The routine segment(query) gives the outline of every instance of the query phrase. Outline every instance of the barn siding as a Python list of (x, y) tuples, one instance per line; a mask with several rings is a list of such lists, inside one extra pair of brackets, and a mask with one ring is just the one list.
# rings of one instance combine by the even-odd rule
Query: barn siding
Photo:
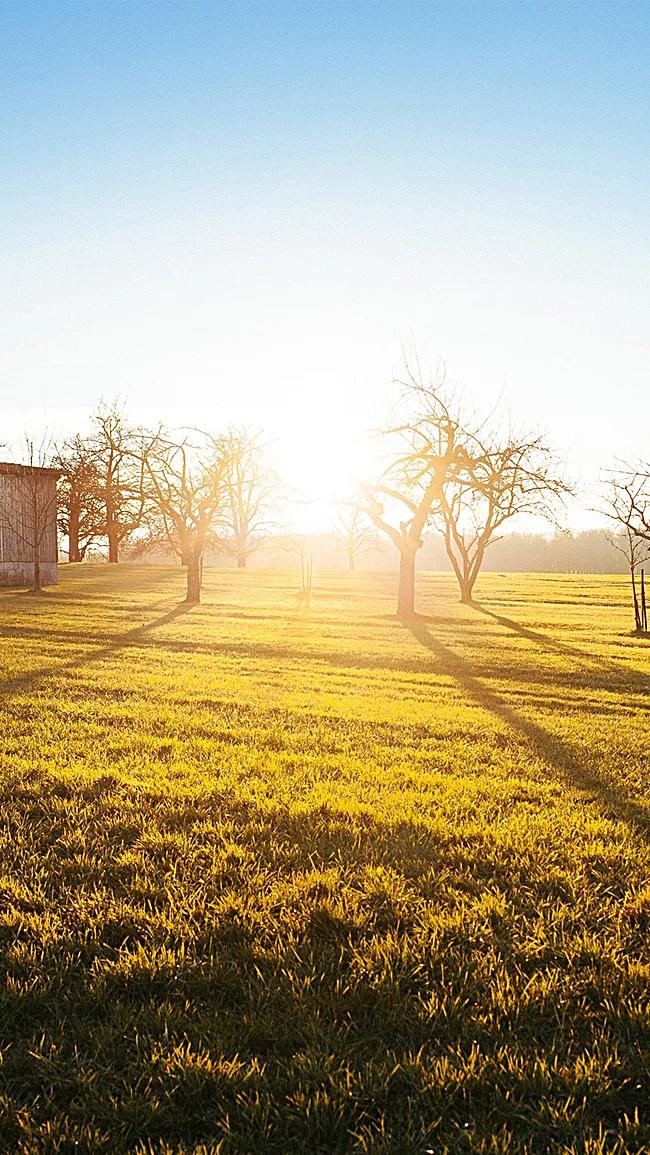
[[(57, 579), (57, 558), (56, 491), (57, 473), (51, 470), (22, 467), (0, 462), (0, 585), (28, 585), (34, 580), (34, 539), (40, 535), (38, 550), (43, 584), (54, 584)], [(37, 517), (34, 521), (34, 501), (36, 501)]]

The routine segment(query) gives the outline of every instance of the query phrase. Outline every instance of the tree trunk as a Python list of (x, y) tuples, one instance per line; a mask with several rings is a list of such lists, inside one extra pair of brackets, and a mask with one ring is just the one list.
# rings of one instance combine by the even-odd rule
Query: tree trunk
[(241, 549), (237, 553), (237, 568), (241, 569), (246, 568), (247, 562), (246, 554), (245, 550)]
[(348, 545), (348, 555), (349, 571), (354, 572), (355, 568), (354, 547), (350, 542)]
[(80, 511), (79, 505), (76, 500), (72, 500), (70, 504), (69, 517), (69, 547), (68, 552), (69, 562), (78, 562), (82, 560), (79, 545), (79, 533)]
[(461, 596), (460, 597), (461, 604), (472, 604), (473, 600), (473, 596), (474, 580), (466, 577), (458, 577)]
[(34, 577), (33, 588), (35, 592), (41, 592), (42, 586), (41, 580), (40, 561), (38, 550), (36, 550), (34, 557)]
[(108, 543), (108, 562), (111, 564), (118, 564), (119, 543), (118, 538), (118, 526), (115, 514), (113, 491), (109, 484), (106, 491), (106, 528)]
[(400, 618), (410, 618), (414, 616), (415, 578), (415, 552), (411, 550), (400, 550), (398, 593), (398, 604), (397, 613)]
[(202, 576), (202, 556), (200, 551), (192, 550), (188, 552), (187, 563), (187, 586), (186, 603), (192, 605), (200, 603)]
[(641, 630), (641, 617), (639, 604), (636, 587), (634, 566), (631, 569), (631, 580), (633, 595), (633, 599), (635, 622), (635, 629), (640, 632)]
[(108, 528), (108, 562), (111, 564), (117, 564), (119, 559), (119, 546), (117, 532), (117, 526), (113, 522)]

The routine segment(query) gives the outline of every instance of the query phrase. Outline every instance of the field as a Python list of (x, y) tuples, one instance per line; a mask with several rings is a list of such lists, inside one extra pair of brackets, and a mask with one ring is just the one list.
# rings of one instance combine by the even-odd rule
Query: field
[(394, 580), (390, 575), (317, 575), (310, 610), (298, 606), (295, 576), (207, 570), (204, 604), (185, 613), (179, 569), (79, 567), (62, 572), (60, 585), (40, 599), (7, 590), (0, 595), (2, 805), (0, 828), (0, 1150), (20, 1155), (61, 1152), (272, 1155), (617, 1152), (650, 1152), (650, 716), (650, 646), (632, 636), (625, 579), (487, 574), (479, 583), (477, 607), (460, 607), (448, 575), (419, 576), (420, 617), (409, 629), (393, 618)]

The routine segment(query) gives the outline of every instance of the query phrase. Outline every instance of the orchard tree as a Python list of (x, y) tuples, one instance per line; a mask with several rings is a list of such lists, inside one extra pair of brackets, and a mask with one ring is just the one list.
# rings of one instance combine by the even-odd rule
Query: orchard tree
[(0, 530), (10, 533), (21, 545), (33, 562), (33, 581), (31, 592), (39, 595), (42, 591), (42, 575), (41, 566), (47, 559), (56, 561), (57, 553), (56, 531), (57, 483), (59, 472), (50, 462), (49, 445), (45, 440), (38, 449), (32, 440), (26, 438), (25, 445), (26, 464), (2, 467), (12, 472), (11, 500), (4, 502), (0, 511)]
[(368, 521), (368, 516), (356, 505), (345, 505), (334, 522), (333, 535), (345, 545), (349, 571), (353, 572), (360, 556), (377, 545), (377, 537)]
[(431, 382), (423, 382), (419, 374), (412, 373), (407, 366), (407, 379), (402, 382), (401, 408), (405, 419), (385, 433), (391, 445), (391, 461), (376, 484), (363, 487), (359, 508), (380, 532), (392, 541), (399, 553), (397, 614), (407, 620), (415, 614), (415, 557), (422, 544), (424, 531), (441, 502), (444, 485), (452, 478), (464, 476), (468, 461), (465, 433), (455, 410), (445, 393), (444, 373), (439, 373)]
[(462, 603), (471, 603), (475, 584), (489, 545), (499, 538), (501, 528), (514, 517), (530, 515), (544, 519), (557, 525), (557, 516), (565, 500), (573, 491), (563, 478), (560, 464), (542, 437), (534, 435), (486, 435), (464, 429), (462, 435), (467, 460), (464, 468), (444, 477), (438, 501), (433, 509), (432, 521), (443, 533), (446, 552), (458, 582)]
[(102, 506), (102, 535), (107, 539), (109, 564), (118, 563), (121, 546), (142, 526), (145, 514), (147, 497), (145, 484), (143, 441), (147, 441), (147, 435), (131, 426), (115, 402), (109, 407), (101, 407), (92, 417), (93, 431), (88, 441), (98, 478), (98, 491)]
[(144, 490), (153, 515), (151, 524), (157, 523), (159, 528), (153, 531), (165, 539), (187, 568), (186, 604), (192, 605), (200, 603), (204, 551), (221, 518), (226, 494), (226, 477), (228, 466), (228, 451), (224, 441), (200, 433), (191, 441), (186, 437), (161, 430), (148, 438), (143, 450), (141, 461), (145, 478)]
[[(650, 560), (650, 468), (642, 466), (633, 467), (622, 466), (610, 473), (607, 490), (605, 512), (616, 528), (616, 535), (609, 539), (612, 545), (625, 556), (630, 575), (635, 626), (637, 632), (647, 632), (647, 614), (644, 567)], [(641, 569), (641, 591), (637, 590), (637, 576)]]
[(66, 537), (68, 545), (68, 561), (73, 562), (83, 562), (88, 547), (103, 535), (105, 525), (101, 483), (93, 446), (79, 434), (65, 441), (56, 452), (53, 463), (60, 473), (58, 488), (58, 526), (61, 533)]
[(230, 431), (221, 442), (225, 466), (224, 480), (223, 527), (226, 533), (221, 545), (236, 558), (237, 568), (245, 568), (250, 557), (259, 547), (274, 527), (280, 494), (279, 477), (268, 462), (266, 449), (259, 434), (244, 429)]

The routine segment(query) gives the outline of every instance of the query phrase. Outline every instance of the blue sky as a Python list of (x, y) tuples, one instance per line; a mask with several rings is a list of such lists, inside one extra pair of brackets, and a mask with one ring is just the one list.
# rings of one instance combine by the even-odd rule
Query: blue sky
[(650, 412), (650, 251), (648, 199), (650, 156), (650, 5), (635, 3), (262, 3), (50, 3), (0, 5), (1, 166), (0, 393), (6, 441), (19, 443), (23, 430), (60, 433), (80, 423), (99, 397), (122, 396), (137, 418), (212, 424), (245, 420), (267, 428), (290, 475), (313, 495), (348, 485), (354, 473), (372, 468), (372, 450), (357, 438), (383, 418), (405, 345), (418, 348), (425, 363), (445, 358), (451, 375), (479, 408), (499, 397), (515, 422), (544, 427), (573, 464), (589, 506), (594, 476), (613, 456), (641, 454)]

